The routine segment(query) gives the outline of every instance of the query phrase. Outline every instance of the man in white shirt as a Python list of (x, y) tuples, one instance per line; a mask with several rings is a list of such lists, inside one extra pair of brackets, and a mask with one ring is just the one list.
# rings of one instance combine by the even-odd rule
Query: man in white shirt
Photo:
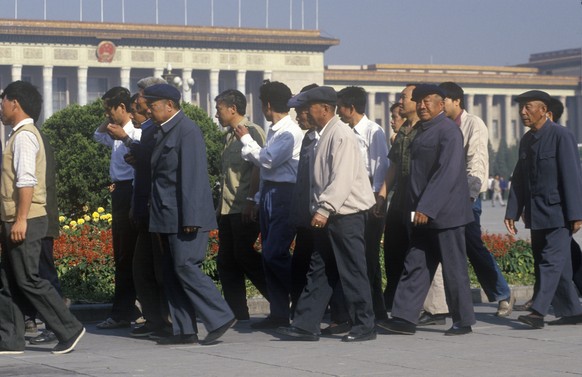
[(270, 329), (288, 325), (290, 312), (289, 307), (292, 282), (290, 246), (295, 236), (294, 228), (289, 224), (289, 210), (296, 178), (303, 133), (299, 126), (291, 119), (287, 103), (292, 95), (290, 90), (284, 83), (267, 81), (260, 87), (260, 97), (264, 117), (272, 123), (269, 128), (265, 146), (261, 147), (250, 135), (246, 127), (239, 125), (235, 128), (235, 133), (243, 145), (241, 153), (244, 160), (251, 161), (260, 168), (259, 216), (262, 245), (262, 253), (270, 305), (270, 315), (264, 320), (250, 326), (256, 329)]
[[(132, 227), (129, 217), (133, 188), (134, 168), (124, 160), (124, 156), (129, 152), (129, 147), (134, 140), (140, 140), (141, 134), (141, 129), (135, 128), (131, 120), (130, 110), (131, 96), (129, 91), (122, 87), (113, 87), (102, 96), (104, 109), (108, 119), (97, 128), (94, 134), (94, 140), (112, 149), (109, 173), (112, 181), (110, 189), (112, 202), (112, 232), (115, 267), (115, 291), (112, 310), (109, 318), (96, 326), (100, 329), (110, 329), (130, 326), (131, 321), (137, 318), (138, 310), (135, 305), (136, 294), (134, 286), (132, 270), (132, 261), (138, 232)], [(126, 135), (120, 140), (116, 139), (111, 135), (112, 130), (122, 128)]]
[[(376, 197), (382, 186), (388, 167), (388, 150), (385, 133), (381, 127), (366, 116), (365, 111), (367, 100), (367, 94), (363, 88), (354, 86), (344, 88), (338, 92), (338, 100), (337, 113), (341, 120), (352, 128), (358, 139), (360, 150), (373, 191)], [(382, 273), (379, 260), (380, 250), (380, 242), (384, 228), (385, 216), (374, 216), (367, 213), (366, 220), (365, 236), (367, 271), (371, 289), (374, 311), (377, 320), (384, 320), (388, 318), (383, 298), (382, 281)]]

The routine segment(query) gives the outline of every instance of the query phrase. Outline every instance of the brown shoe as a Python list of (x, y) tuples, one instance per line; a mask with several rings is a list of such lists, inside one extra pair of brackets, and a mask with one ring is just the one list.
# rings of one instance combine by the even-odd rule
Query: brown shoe
[(516, 298), (511, 294), (509, 299), (499, 301), (497, 311), (495, 315), (499, 317), (506, 317), (510, 315), (512, 313), (514, 304), (515, 304)]
[(520, 305), (514, 305), (514, 308), (512, 308), (516, 311), (530, 311), (531, 307), (533, 304), (533, 298), (529, 300), (524, 304)]

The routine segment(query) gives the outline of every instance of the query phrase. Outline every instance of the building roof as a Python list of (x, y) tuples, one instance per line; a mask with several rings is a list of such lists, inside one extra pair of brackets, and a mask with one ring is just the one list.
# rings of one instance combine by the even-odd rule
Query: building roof
[(112, 40), (117, 46), (154, 46), (192, 48), (220, 48), (266, 50), (305, 51), (323, 52), (332, 46), (340, 44), (338, 39), (323, 37), (318, 30), (297, 30), (190, 26), (114, 23), (51, 21), (0, 19), (0, 42), (33, 43), (84, 44), (96, 45), (102, 40)]
[(528, 87), (535, 86), (540, 88), (561, 86), (565, 88), (576, 89), (579, 84), (579, 78), (570, 76), (555, 76), (541, 75), (537, 68), (484, 66), (445, 65), (374, 64), (376, 65), (352, 66), (327, 66), (325, 72), (325, 82), (331, 84), (339, 84), (347, 82), (358, 82), (362, 84), (375, 84), (389, 82), (403, 84), (419, 82), (438, 83), (448, 81), (456, 82), (462, 85), (483, 86), (498, 86)]

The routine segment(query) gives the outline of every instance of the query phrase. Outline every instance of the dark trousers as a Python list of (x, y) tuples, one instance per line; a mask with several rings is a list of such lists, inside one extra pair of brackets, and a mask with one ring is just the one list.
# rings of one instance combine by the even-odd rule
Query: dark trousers
[(21, 309), (23, 302), (30, 303), (43, 319), (60, 341), (70, 340), (82, 327), (81, 323), (70, 313), (58, 292), (49, 281), (42, 279), (39, 275), (39, 265), (41, 249), (41, 239), (46, 235), (47, 227), (47, 218), (44, 216), (28, 220), (25, 241), (16, 244), (10, 241), (10, 232), (14, 223), (2, 223), (2, 252), (1, 275), (2, 287), (0, 291), (0, 347), (12, 350), (23, 350), (25, 343), (24, 315)]
[(345, 302), (353, 324), (351, 334), (362, 334), (374, 330), (374, 318), (372, 302), (366, 270), (364, 233), (365, 219), (364, 212), (350, 215), (336, 215), (329, 218), (325, 228), (314, 230), (314, 245), (309, 272), (307, 276), (307, 284), (300, 297), (295, 312), (293, 325), (301, 329), (314, 333), (319, 333), (319, 327), (329, 300), (339, 280), (343, 289)]
[(412, 229), (410, 249), (405, 256), (404, 269), (395, 295), (392, 312), (392, 317), (397, 317), (416, 324), (425, 299), (438, 264), (442, 264), (443, 275), (447, 304), (454, 323), (459, 326), (469, 326), (475, 324), (475, 318), (473, 307), (468, 274), (464, 226), (450, 229), (426, 229), (416, 228)]
[(387, 280), (387, 284), (384, 293), (385, 306), (388, 311), (392, 311), (394, 296), (404, 268), (404, 259), (410, 243), (409, 228), (404, 221), (404, 216), (402, 212), (391, 207), (387, 212), (384, 237), (384, 264)]
[(132, 181), (115, 182), (115, 189), (111, 192), (112, 206), (112, 234), (115, 269), (115, 290), (111, 315), (114, 320), (122, 320), (131, 321), (139, 317), (139, 311), (135, 305), (136, 293), (134, 285), (132, 268), (133, 264), (133, 257), (137, 236), (137, 231), (131, 223), (129, 216), (132, 194)]
[(553, 228), (555, 229), (531, 230), (532, 249), (535, 263), (539, 270), (539, 287), (531, 308), (542, 315), (546, 315), (551, 304), (560, 316), (570, 316), (582, 314), (582, 310), (572, 278), (571, 240), (572, 236), (570, 228)]
[(133, 278), (138, 299), (141, 305), (143, 315), (147, 322), (148, 328), (155, 330), (163, 327), (167, 325), (168, 311), (168, 305), (163, 286), (162, 257), (161, 247), (159, 239), (155, 234), (151, 233), (144, 228), (139, 230), (133, 257)]
[(290, 314), (290, 295), (292, 282), (291, 271), (291, 261), (290, 246), (295, 236), (295, 230), (289, 225), (289, 212), (294, 185), (290, 183), (279, 183), (264, 181), (262, 188), (259, 206), (260, 226), (262, 242), (262, 254), (270, 306), (270, 317), (281, 319), (288, 319)]
[(201, 265), (204, 260), (208, 244), (208, 232), (198, 232), (189, 234), (159, 234), (161, 241), (163, 257), (163, 268), (164, 287), (168, 300), (174, 335), (188, 335), (197, 333), (196, 318), (201, 320), (209, 332), (215, 330), (234, 318), (233, 314), (228, 305), (221, 295), (213, 281), (201, 270)]
[(259, 233), (259, 225), (255, 222), (243, 223), (242, 215), (240, 213), (229, 215), (221, 215), (219, 221), (219, 246), (217, 258), (217, 267), (225, 299), (237, 319), (249, 319), (249, 310), (247, 306), (245, 276), (250, 280), (264, 297), (268, 299), (267, 289), (261, 254), (255, 250), (254, 245)]
[(291, 302), (292, 312), (294, 312), (300, 295), (307, 283), (307, 274), (309, 270), (310, 263), (313, 250), (313, 234), (311, 228), (298, 227), (296, 231), (295, 246), (292, 257), (292, 279)]
[(388, 318), (385, 305), (382, 287), (382, 273), (380, 263), (380, 243), (385, 223), (385, 217), (377, 217), (367, 212), (366, 215), (365, 240), (367, 271), (372, 296), (373, 308), (377, 320), (383, 320)]
[(487, 296), (490, 302), (509, 299), (510, 295), (510, 289), (493, 255), (485, 246), (482, 240), (481, 235), (480, 215), (482, 211), (480, 198), (477, 198), (473, 204), (473, 212), (475, 221), (465, 226), (466, 249), (469, 260), (474, 269), (475, 273), (480, 284)]

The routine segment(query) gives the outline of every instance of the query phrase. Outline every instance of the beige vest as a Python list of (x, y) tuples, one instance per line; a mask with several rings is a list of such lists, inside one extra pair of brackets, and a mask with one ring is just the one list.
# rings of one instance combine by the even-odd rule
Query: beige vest
[(29, 123), (24, 125), (14, 132), (12, 134), (8, 140), (2, 155), (2, 174), (0, 182), (0, 195), (1, 199), (0, 216), (2, 221), (12, 222), (16, 220), (16, 205), (18, 198), (18, 192), (15, 181), (16, 177), (13, 160), (13, 146), (16, 135), (20, 132), (25, 131), (32, 132), (36, 137), (38, 141), (40, 149), (36, 156), (36, 164), (35, 175), (37, 180), (37, 184), (34, 189), (31, 206), (27, 218), (34, 218), (46, 215), (46, 181), (45, 177), (46, 169), (46, 158), (44, 146), (42, 139), (38, 130), (33, 123)]

